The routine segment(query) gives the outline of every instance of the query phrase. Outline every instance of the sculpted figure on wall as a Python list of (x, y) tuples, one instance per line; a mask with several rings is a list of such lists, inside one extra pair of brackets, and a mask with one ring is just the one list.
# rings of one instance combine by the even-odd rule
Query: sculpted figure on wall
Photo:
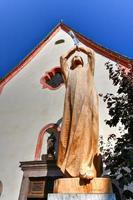
[[(79, 177), (85, 179), (91, 179), (95, 177), (99, 176), (99, 172), (98, 147), (99, 120), (98, 107), (98, 97), (95, 89), (94, 80), (94, 75), (95, 59), (94, 52), (88, 48), (78, 47), (74, 46), (73, 48), (68, 51), (65, 55), (60, 57), (61, 68), (66, 88), (66, 92), (65, 96), (63, 120), (59, 142), (58, 157), (57, 164), (63, 173), (68, 177)], [(82, 57), (77, 55), (71, 56), (76, 52), (81, 52), (87, 55), (87, 64), (85, 65)], [(71, 65), (68, 61), (69, 57), (71, 61)]]

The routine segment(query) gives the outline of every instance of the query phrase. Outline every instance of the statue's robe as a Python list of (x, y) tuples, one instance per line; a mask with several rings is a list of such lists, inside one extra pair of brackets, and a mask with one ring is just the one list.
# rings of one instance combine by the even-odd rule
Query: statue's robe
[(64, 106), (64, 112), (62, 126), (59, 140), (58, 157), (57, 164), (61, 170), (64, 174), (68, 174), (73, 177), (79, 177), (81, 168), (89, 168), (94, 170), (95, 177), (98, 172), (98, 167), (96, 162), (98, 153), (98, 134), (99, 130), (98, 97), (94, 85), (93, 72), (88, 65), (84, 67), (78, 67), (73, 70), (69, 69), (66, 86), (66, 90)]

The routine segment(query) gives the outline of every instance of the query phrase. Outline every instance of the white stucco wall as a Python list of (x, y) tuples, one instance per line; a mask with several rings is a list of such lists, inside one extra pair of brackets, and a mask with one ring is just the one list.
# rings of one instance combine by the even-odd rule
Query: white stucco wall
[[(12, 78), (4, 88), (2, 93), (0, 97), (0, 160), (1, 158), (0, 167), (0, 180), (3, 182), (4, 190), (1, 197), (2, 200), (17, 200), (18, 198), (22, 176), (22, 172), (19, 168), (19, 162), (22, 161), (33, 160), (34, 156), (35, 148), (37, 142), (37, 138), (40, 131), (46, 124), (51, 123), (57, 122), (58, 119), (62, 117), (63, 112), (63, 108), (65, 88), (64, 86), (57, 90), (53, 91), (46, 89), (41, 89), (40, 79), (44, 73), (54, 67), (59, 65), (59, 57), (71, 47), (73, 46), (73, 42), (69, 35), (62, 30), (60, 30), (52, 39), (27, 65), (24, 69), (19, 72), (16, 76)], [(108, 74), (105, 68), (105, 63), (108, 59), (96, 53), (96, 59), (95, 80), (97, 91), (100, 93), (105, 93), (114, 90), (111, 81), (108, 80)], [(105, 105), (100, 99), (100, 133), (106, 135), (111, 132), (110, 128), (106, 127), (104, 123), (107, 114), (106, 112)], [(57, 45), (54, 44), (57, 39), (65, 39), (65, 43)]]

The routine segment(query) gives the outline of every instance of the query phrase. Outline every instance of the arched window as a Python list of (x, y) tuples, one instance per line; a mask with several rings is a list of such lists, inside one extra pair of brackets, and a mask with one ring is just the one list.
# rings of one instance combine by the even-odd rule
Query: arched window
[(0, 182), (0, 197), (3, 191), (3, 185), (1, 181)]
[(50, 71), (46, 72), (45, 73), (41, 78), (40, 81), (41, 85), (42, 83), (42, 88), (45, 88), (43, 89), (47, 88), (51, 90), (55, 90), (61, 87), (63, 84), (64, 83), (63, 78), (61, 72), (61, 68), (59, 67), (55, 67), (54, 69), (53, 67)]
[[(54, 123), (51, 123), (43, 127), (39, 134), (38, 138), (35, 152), (35, 156), (34, 159), (36, 160), (40, 160), (42, 157), (43, 161), (45, 159), (51, 160), (56, 159), (57, 153), (58, 136), (60, 132), (60, 127), (59, 125)], [(49, 137), (47, 139), (47, 154), (42, 154), (43, 140), (46, 133), (49, 133)]]

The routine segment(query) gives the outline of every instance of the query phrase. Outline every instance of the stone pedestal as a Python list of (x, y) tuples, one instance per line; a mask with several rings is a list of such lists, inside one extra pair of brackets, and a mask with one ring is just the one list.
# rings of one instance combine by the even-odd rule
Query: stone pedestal
[(87, 193), (91, 194), (91, 193), (95, 194), (101, 193), (105, 194), (112, 193), (112, 187), (110, 178), (95, 178), (91, 180), (86, 180), (78, 178), (60, 178), (56, 180), (55, 179), (54, 186), (54, 193), (82, 193), (86, 194)]
[(115, 195), (113, 194), (58, 194), (52, 193), (54, 194), (48, 194), (48, 200), (116, 200)]
[[(76, 178), (61, 178), (64, 176), (56, 165), (56, 161), (50, 161), (52, 162), (44, 161), (27, 161), (25, 162), (21, 162), (20, 166), (24, 173), (23, 172), (23, 177), (20, 191), (19, 200), (36, 199), (60, 200), (115, 200), (115, 198), (112, 192), (111, 182), (109, 178), (95, 178), (90, 181), (80, 180), (82, 179)], [(47, 195), (48, 193), (48, 197), (47, 199)]]
[(53, 191), (54, 180), (63, 176), (59, 169), (56, 165), (56, 161), (49, 161), (45, 160), (43, 161), (39, 160), (41, 161), (31, 161), (21, 162), (21, 164), (20, 166), (23, 171), (23, 177), (20, 190), (19, 199), (19, 200), (36, 199), (42, 199), (46, 198), (48, 193), (52, 193)]

